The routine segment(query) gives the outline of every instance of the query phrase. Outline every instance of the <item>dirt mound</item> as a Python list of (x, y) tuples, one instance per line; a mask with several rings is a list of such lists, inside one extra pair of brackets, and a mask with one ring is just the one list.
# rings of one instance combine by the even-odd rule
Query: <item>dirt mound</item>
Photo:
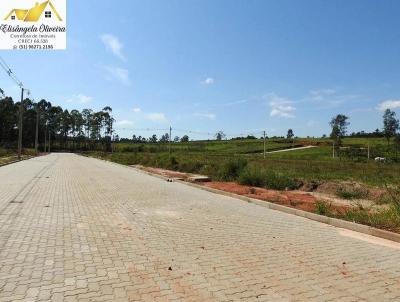
[(242, 185), (232, 182), (209, 182), (204, 184), (204, 185), (208, 187), (225, 191), (253, 198), (267, 201), (296, 208), (307, 211), (313, 211), (315, 207), (316, 198), (310, 194), (299, 192), (282, 191), (270, 190), (262, 188), (258, 188)]
[(349, 181), (335, 182), (320, 182), (310, 181), (312, 182), (307, 182), (302, 185), (299, 189), (300, 191), (309, 192), (313, 192), (327, 194), (337, 196), (337, 193), (341, 191), (352, 192), (365, 192), (365, 196), (369, 199), (373, 201), (379, 201), (387, 194), (385, 189), (379, 188), (371, 188), (363, 184), (356, 182)]

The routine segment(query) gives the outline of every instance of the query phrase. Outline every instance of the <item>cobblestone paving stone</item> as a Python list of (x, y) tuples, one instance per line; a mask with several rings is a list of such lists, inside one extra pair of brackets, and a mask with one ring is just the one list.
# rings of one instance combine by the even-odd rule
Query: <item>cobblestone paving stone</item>
[(193, 188), (179, 183), (170, 183), (123, 166), (70, 154), (52, 154), (0, 168), (0, 301), (400, 301), (400, 249), (398, 245), (350, 236), (341, 229)]

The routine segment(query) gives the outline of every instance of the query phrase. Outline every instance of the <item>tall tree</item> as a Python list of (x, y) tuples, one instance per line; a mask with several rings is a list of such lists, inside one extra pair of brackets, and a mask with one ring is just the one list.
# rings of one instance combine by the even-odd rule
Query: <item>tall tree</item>
[(293, 138), (294, 136), (293, 130), (292, 129), (288, 129), (287, 135), (287, 139), (289, 140)]
[(341, 144), (342, 138), (346, 135), (347, 129), (350, 123), (348, 121), (349, 118), (345, 115), (341, 114), (336, 115), (338, 116), (332, 118), (330, 125), (332, 129), (331, 135), (331, 138), (335, 140), (337, 145), (340, 146)]
[(386, 109), (383, 116), (383, 125), (384, 123), (383, 129), (383, 133), (389, 145), (389, 143), (391, 138), (394, 137), (399, 129), (399, 121), (396, 117), (396, 113), (390, 109)]
[[(39, 137), (38, 135), (39, 144), (43, 151), (45, 140), (47, 148), (50, 136), (54, 151), (58, 148), (75, 150), (77, 146), (76, 142), (79, 141), (79, 148), (81, 148), (81, 142), (87, 137), (92, 139), (92, 147), (95, 147), (95, 142), (101, 142), (98, 146), (110, 145), (113, 130), (112, 128), (114, 120), (111, 114), (112, 110), (110, 106), (104, 107), (100, 112), (94, 112), (90, 109), (84, 109), (81, 113), (77, 110), (68, 111), (58, 106), (54, 106), (49, 102), (43, 99), (36, 103), (29, 99), (25, 99), (22, 103), (23, 113), (23, 131), (22, 142), (24, 147), (35, 147), (36, 125), (37, 117), (39, 117), (38, 123)], [(0, 145), (11, 148), (15, 148), (17, 143), (18, 134), (19, 102), (14, 103), (11, 97), (3, 97), (0, 90)]]
[(216, 140), (220, 141), (226, 138), (226, 136), (224, 132), (222, 131), (220, 131), (216, 133), (215, 136)]
[(0, 100), (0, 142), (4, 144), (12, 145), (16, 141), (17, 135), (16, 126), (17, 128), (17, 120), (18, 108), (14, 103), (11, 97), (6, 97)]

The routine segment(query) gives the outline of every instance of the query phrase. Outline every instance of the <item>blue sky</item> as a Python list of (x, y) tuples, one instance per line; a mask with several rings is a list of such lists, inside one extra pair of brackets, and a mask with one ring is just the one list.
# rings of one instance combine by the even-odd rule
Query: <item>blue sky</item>
[[(380, 1), (354, 0), (260, 1), (245, 0), (175, 1), (86, 1), (68, 0), (68, 47), (67, 51), (41, 52), (26, 52), (4, 51), (0, 53), (37, 99), (44, 98), (55, 104), (72, 109), (112, 107), (120, 136), (129, 137), (134, 133), (147, 136), (165, 131), (137, 131), (123, 129), (160, 129), (169, 128), (214, 133), (220, 129), (231, 135), (253, 133), (258, 136), (264, 128), (269, 135), (284, 135), (289, 127), (299, 136), (318, 136), (329, 133), (329, 120), (334, 114), (343, 113), (350, 117), (350, 131), (371, 130), (382, 127), (382, 108), (393, 108), (400, 116), (400, 1)], [(10, 95), (18, 99), (18, 91), (3, 72), (0, 76), (0, 86)], [(208, 138), (207, 134), (188, 133), (193, 138)], [(183, 136), (184, 132), (175, 130), (173, 135)]]

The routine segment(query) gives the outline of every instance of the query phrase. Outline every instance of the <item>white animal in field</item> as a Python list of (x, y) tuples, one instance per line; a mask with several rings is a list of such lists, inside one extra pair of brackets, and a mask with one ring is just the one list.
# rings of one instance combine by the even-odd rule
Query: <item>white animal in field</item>
[(386, 159), (382, 157), (376, 157), (375, 160), (377, 162), (384, 162)]

